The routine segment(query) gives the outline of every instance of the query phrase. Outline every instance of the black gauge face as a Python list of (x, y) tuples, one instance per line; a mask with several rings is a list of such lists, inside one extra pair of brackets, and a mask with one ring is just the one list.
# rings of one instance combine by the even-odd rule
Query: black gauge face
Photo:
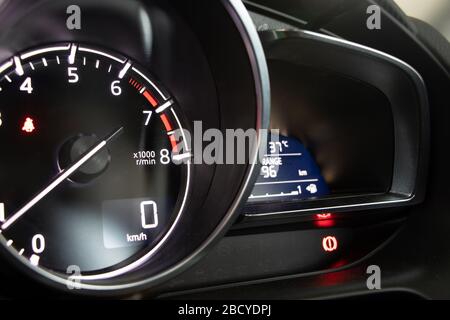
[(189, 161), (175, 165), (172, 157), (189, 158), (182, 140), (175, 138), (174, 132), (182, 127), (183, 120), (176, 103), (165, 88), (155, 82), (148, 73), (127, 58), (107, 51), (78, 44), (62, 44), (39, 48), (19, 54), (0, 66), (0, 145), (2, 149), (0, 160), (0, 204), (1, 242), (19, 259), (40, 271), (63, 278), (77, 269), (85, 279), (107, 279), (130, 271), (145, 263), (168, 237), (179, 219), (187, 200), (190, 172)]

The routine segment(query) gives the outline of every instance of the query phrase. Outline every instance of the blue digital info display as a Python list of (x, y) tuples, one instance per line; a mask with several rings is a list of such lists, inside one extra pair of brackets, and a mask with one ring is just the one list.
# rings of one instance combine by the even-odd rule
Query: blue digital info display
[(330, 193), (329, 189), (318, 166), (310, 153), (300, 141), (295, 138), (272, 134), (269, 138), (267, 153), (263, 156), (261, 171), (254, 188), (249, 198), (250, 203), (258, 202), (287, 201), (312, 199), (325, 196)]

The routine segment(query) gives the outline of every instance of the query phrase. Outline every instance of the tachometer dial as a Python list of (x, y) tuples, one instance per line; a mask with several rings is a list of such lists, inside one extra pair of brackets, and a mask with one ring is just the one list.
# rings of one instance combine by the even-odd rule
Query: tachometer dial
[[(18, 54), (0, 66), (0, 145), (2, 149), (0, 160), (0, 204), (1, 242), (22, 261), (39, 270), (62, 279), (78, 269), (81, 278), (92, 279), (107, 279), (124, 273), (143, 265), (170, 235), (182, 212), (187, 200), (190, 175), (189, 149), (182, 137), (174, 134), (178, 130), (182, 133), (184, 120), (175, 99), (145, 71), (130, 59), (104, 50), (78, 44), (58, 44)], [(176, 165), (173, 158), (188, 160)]]

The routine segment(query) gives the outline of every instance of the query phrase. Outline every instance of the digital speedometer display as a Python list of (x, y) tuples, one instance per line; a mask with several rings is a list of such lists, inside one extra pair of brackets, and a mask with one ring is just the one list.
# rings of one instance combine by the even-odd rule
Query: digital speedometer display
[(0, 160), (0, 204), (1, 242), (14, 254), (32, 267), (63, 277), (70, 268), (78, 268), (81, 277), (88, 279), (105, 279), (122, 274), (137, 267), (150, 258), (161, 242), (165, 241), (182, 213), (188, 192), (189, 180), (189, 161), (178, 165), (172, 161), (174, 157), (189, 158), (189, 154), (179, 154), (179, 147), (184, 142), (175, 138), (174, 131), (182, 128), (183, 118), (177, 103), (167, 90), (138, 65), (128, 58), (105, 50), (73, 43), (39, 48), (16, 55), (0, 66), (0, 146), (11, 146), (2, 150)]
[(268, 140), (267, 152), (262, 159), (262, 165), (259, 177), (249, 198), (249, 203), (259, 202), (286, 201), (312, 199), (322, 197), (329, 194), (329, 189), (322, 175), (319, 167), (310, 153), (300, 141), (295, 138), (275, 135), (272, 134)]

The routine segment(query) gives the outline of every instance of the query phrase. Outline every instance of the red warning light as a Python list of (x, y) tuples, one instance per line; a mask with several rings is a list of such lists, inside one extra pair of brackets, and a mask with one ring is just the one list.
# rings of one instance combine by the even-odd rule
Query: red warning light
[(22, 131), (26, 132), (27, 133), (31, 133), (35, 130), (34, 121), (32, 118), (28, 117), (27, 117), (22, 127)]
[(318, 220), (314, 221), (315, 226), (321, 228), (327, 228), (335, 226), (335, 221), (331, 219), (326, 219), (324, 220)]
[(331, 218), (331, 213), (322, 213), (320, 214), (316, 214), (316, 217), (319, 219), (327, 219)]
[(331, 227), (335, 225), (335, 220), (331, 218), (333, 218), (331, 213), (323, 213), (319, 214), (316, 214), (316, 219), (314, 222), (314, 223), (317, 227), (324, 228)]
[(328, 237), (324, 237), (322, 241), (322, 244), (324, 251), (328, 252), (332, 252), (338, 249), (338, 242), (336, 238), (333, 236), (326, 236)]

